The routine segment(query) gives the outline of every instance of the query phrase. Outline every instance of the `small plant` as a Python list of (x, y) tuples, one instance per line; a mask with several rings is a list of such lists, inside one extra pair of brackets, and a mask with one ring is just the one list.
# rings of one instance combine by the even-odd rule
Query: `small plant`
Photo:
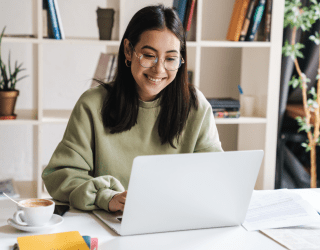
[[(317, 84), (317, 91), (313, 86), (309, 92), (306, 83), (311, 81), (301, 70), (297, 59), (298, 57), (303, 58), (303, 53), (299, 50), (304, 48), (306, 46), (300, 43), (295, 43), (296, 37), (297, 29), (301, 28), (302, 31), (309, 31), (312, 26), (320, 17), (320, 4), (315, 0), (310, 0), (310, 6), (306, 7), (302, 7), (300, 0), (285, 0), (284, 27), (290, 26), (293, 30), (290, 44), (287, 40), (282, 49), (282, 53), (286, 56), (290, 56), (294, 62), (299, 78), (293, 77), (289, 83), (294, 88), (299, 86), (302, 90), (303, 106), (305, 114), (305, 118), (298, 117), (296, 119), (300, 128), (299, 131), (305, 131), (308, 137), (307, 142), (302, 143), (302, 146), (305, 147), (307, 152), (310, 152), (311, 167), (310, 172), (311, 177), (310, 182), (310, 188), (317, 188), (316, 153), (316, 146), (320, 144), (320, 139), (319, 135), (320, 131), (320, 115), (319, 111), (320, 101), (320, 62), (318, 67)], [(320, 46), (320, 39), (319, 32), (316, 32), (308, 38), (313, 41), (316, 45)], [(314, 124), (311, 124), (311, 116), (314, 112), (315, 120)]]
[(18, 73), (24, 70), (26, 70), (21, 68), (22, 66), (22, 62), (19, 66), (16, 60), (15, 64), (15, 68), (13, 72), (11, 70), (10, 53), (9, 51), (8, 66), (8, 73), (6, 66), (3, 62), (1, 58), (1, 43), (4, 32), (6, 27), (4, 27), (2, 32), (0, 36), (0, 91), (6, 91), (15, 90), (15, 86), (17, 82), (28, 76), (24, 76), (18, 79), (17, 78)]

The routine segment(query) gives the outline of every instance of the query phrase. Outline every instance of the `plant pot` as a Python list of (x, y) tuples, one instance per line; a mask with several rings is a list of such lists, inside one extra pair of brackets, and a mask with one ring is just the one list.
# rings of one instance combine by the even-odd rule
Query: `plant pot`
[(17, 98), (19, 94), (19, 91), (17, 90), (11, 90), (9, 91), (0, 91), (0, 117), (9, 116), (14, 116), (15, 118), (14, 110)]

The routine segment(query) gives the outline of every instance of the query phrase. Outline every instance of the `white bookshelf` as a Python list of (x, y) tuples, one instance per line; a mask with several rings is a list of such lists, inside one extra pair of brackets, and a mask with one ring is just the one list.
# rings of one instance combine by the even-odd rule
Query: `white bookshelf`
[[(263, 162), (256, 185), (255, 189), (273, 189), (275, 177), (278, 107), (281, 61), (281, 53), (283, 25), (284, 0), (273, 1), (271, 37), (271, 42), (234, 42), (226, 41), (225, 38), (233, 6), (235, 0), (197, 0), (195, 41), (187, 41), (188, 53), (188, 69), (193, 70), (193, 82), (203, 92), (206, 97), (228, 97), (239, 98), (237, 85), (240, 84), (246, 93), (256, 97), (256, 107), (253, 117), (241, 117), (237, 119), (216, 119), (222, 145), (225, 150), (238, 150), (263, 149), (265, 153)], [(65, 40), (46, 39), (37, 35), (42, 33), (42, 17), (42, 0), (32, 0), (33, 4), (33, 24), (36, 28), (34, 35), (38, 38), (3, 38), (3, 43), (15, 43), (30, 44), (35, 47), (33, 51), (34, 77), (35, 84), (32, 97), (36, 108), (27, 110), (16, 110), (17, 119), (10, 121), (0, 121), (0, 126), (30, 125), (34, 127), (33, 139), (34, 143), (34, 170), (36, 171), (37, 197), (43, 197), (47, 196), (43, 192), (41, 176), (43, 165), (41, 161), (41, 156), (46, 149), (42, 147), (42, 140), (43, 126), (47, 124), (66, 124), (72, 110), (57, 109), (49, 110), (44, 109), (44, 101), (45, 91), (43, 79), (44, 57), (44, 51), (47, 45), (68, 45), (103, 46), (117, 50), (128, 21), (136, 10), (147, 4), (162, 2), (166, 5), (170, 4), (173, 0), (145, 0), (135, 1), (127, 0), (111, 1), (115, 6), (117, 21), (113, 31), (119, 35), (116, 39), (109, 41), (101, 41), (96, 38), (90, 38), (68, 37), (67, 32)], [(61, 3), (58, 8), (62, 8)]]

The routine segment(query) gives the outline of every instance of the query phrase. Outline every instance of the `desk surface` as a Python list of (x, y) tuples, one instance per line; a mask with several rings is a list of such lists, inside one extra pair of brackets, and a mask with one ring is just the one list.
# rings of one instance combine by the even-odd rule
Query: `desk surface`
[(242, 226), (197, 230), (183, 231), (133, 236), (118, 236), (96, 217), (91, 212), (83, 212), (72, 208), (63, 216), (64, 222), (60, 225), (50, 230), (34, 233), (26, 232), (15, 229), (7, 224), (7, 219), (11, 217), (16, 210), (15, 204), (9, 200), (0, 200), (0, 250), (11, 250), (11, 248), (17, 241), (17, 237), (38, 234), (46, 234), (69, 231), (79, 231), (81, 235), (87, 235), (99, 238), (99, 250), (129, 250), (144, 250), (171, 249), (180, 250), (195, 249), (199, 250), (210, 249), (217, 249), (221, 250), (226, 249), (243, 249), (248, 250), (253, 249), (257, 250), (270, 249), (276, 250), (285, 248), (258, 231), (248, 232)]

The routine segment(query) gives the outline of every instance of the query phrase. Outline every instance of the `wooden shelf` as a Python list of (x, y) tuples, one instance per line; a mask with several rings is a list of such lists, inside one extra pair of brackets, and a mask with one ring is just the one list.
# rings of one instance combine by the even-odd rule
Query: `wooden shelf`
[(238, 118), (216, 118), (215, 120), (216, 124), (265, 124), (267, 123), (267, 119), (266, 118), (254, 117), (240, 117)]
[(223, 41), (200, 41), (199, 43), (201, 47), (231, 47), (244, 48), (248, 47), (257, 48), (270, 48), (271, 44), (270, 42), (241, 42)]

